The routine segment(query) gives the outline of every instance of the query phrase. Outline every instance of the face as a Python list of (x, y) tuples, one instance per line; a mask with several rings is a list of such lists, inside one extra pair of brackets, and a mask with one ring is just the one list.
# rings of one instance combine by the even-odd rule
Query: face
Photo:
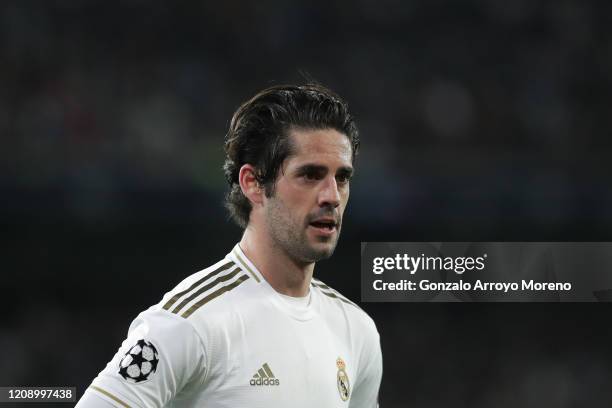
[(347, 136), (332, 129), (323, 130), (292, 130), (290, 135), (293, 154), (285, 160), (279, 172), (272, 197), (265, 198), (264, 204), (266, 223), (274, 243), (294, 260), (307, 263), (313, 262), (330, 257), (337, 245), (342, 223), (342, 216), (349, 197), (349, 182), (353, 172), (352, 163), (352, 147)]

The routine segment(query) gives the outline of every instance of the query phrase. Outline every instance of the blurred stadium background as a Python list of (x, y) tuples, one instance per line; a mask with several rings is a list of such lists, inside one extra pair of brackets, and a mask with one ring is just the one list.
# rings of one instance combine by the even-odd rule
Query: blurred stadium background
[[(359, 241), (612, 240), (612, 190), (610, 183), (612, 64), (611, 5), (605, 2), (505, 0), (368, 1), (159, 2), (129, 1), (119, 3), (66, 1), (0, 3), (0, 224), (3, 232), (0, 335), (0, 385), (74, 385), (82, 391), (113, 355), (133, 318), (186, 276), (220, 258), (240, 238), (240, 231), (231, 225), (223, 209), (222, 141), (234, 109), (258, 90), (272, 84), (301, 81), (301, 69), (347, 98), (360, 126), (363, 146), (338, 254), (317, 266), (317, 276), (355, 300), (359, 298)], [(385, 369), (380, 398), (382, 407), (609, 407), (612, 402), (612, 335), (609, 304), (362, 304), (375, 319), (382, 337)]]

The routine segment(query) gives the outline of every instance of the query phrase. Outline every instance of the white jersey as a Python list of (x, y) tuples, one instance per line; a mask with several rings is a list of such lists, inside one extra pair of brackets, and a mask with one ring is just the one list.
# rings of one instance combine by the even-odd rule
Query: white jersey
[[(141, 313), (130, 326), (128, 336), (114, 357), (88, 388), (85, 397), (98, 400), (120, 407), (207, 407), (250, 408), (322, 407), (376, 408), (382, 369), (382, 362), (379, 337), (374, 323), (367, 314), (337, 292), (314, 278), (311, 284), (309, 305), (299, 305), (288, 301), (275, 291), (237, 245), (222, 261), (189, 277), (165, 295), (160, 303)], [(79, 406), (88, 406), (82, 400)]]

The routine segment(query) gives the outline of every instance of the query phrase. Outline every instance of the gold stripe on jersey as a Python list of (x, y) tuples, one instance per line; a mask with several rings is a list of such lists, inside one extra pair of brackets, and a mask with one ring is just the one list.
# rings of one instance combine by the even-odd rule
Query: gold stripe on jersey
[(239, 254), (238, 251), (234, 250), (233, 252), (236, 257), (237, 257), (244, 267), (259, 284), (260, 280), (257, 275), (258, 274), (255, 274), (244, 260)]
[(336, 298), (341, 301), (345, 303), (349, 304), (361, 309), (358, 305), (344, 297), (338, 292), (332, 288), (320, 281), (316, 280), (313, 277), (311, 284), (321, 289), (321, 293), (325, 294), (327, 296), (332, 298)]
[(234, 289), (245, 281), (249, 279), (248, 275), (243, 275), (235, 281), (230, 284), (225, 286), (210, 294), (203, 298), (193, 305), (186, 311), (180, 316), (187, 318), (197, 310), (205, 304), (209, 302), (219, 296)]
[(183, 300), (180, 304), (176, 306), (172, 312), (178, 314), (178, 312), (190, 302), (205, 292), (209, 290), (218, 284), (229, 280), (236, 276), (241, 271), (240, 267), (236, 266), (236, 268), (229, 273), (225, 275), (219, 277), (213, 281), (202, 287)]
[(230, 261), (222, 265), (215, 270), (207, 274), (196, 282), (194, 283), (188, 288), (174, 295), (163, 307), (163, 309), (167, 310), (182, 296), (192, 291), (206, 280), (215, 276), (221, 272), (229, 268), (234, 265), (234, 262), (230, 260)]
[(91, 388), (110, 398), (119, 404), (123, 407), (127, 408), (131, 408), (131, 407), (120, 399), (109, 392), (99, 387), (92, 385), (91, 384), (89, 388)]
[(327, 290), (332, 293), (336, 295), (339, 299), (342, 299), (348, 302), (353, 303), (348, 299), (339, 293), (339, 292), (325, 284), (321, 281), (313, 278), (311, 282), (313, 285), (325, 290)]
[(321, 289), (321, 293), (322, 293), (329, 297), (338, 299), (339, 300), (347, 304), (349, 304), (355, 306), (355, 304), (350, 301), (343, 298), (333, 293), (326, 292), (322, 290)]

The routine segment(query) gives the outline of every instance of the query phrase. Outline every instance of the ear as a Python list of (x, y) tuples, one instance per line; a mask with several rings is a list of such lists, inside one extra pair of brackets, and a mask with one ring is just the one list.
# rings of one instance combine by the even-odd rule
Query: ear
[(262, 187), (257, 180), (255, 174), (255, 169), (252, 165), (248, 164), (244, 164), (240, 169), (239, 174), (239, 182), (241, 189), (243, 193), (251, 202), (253, 206), (258, 204), (262, 204), (264, 192)]

